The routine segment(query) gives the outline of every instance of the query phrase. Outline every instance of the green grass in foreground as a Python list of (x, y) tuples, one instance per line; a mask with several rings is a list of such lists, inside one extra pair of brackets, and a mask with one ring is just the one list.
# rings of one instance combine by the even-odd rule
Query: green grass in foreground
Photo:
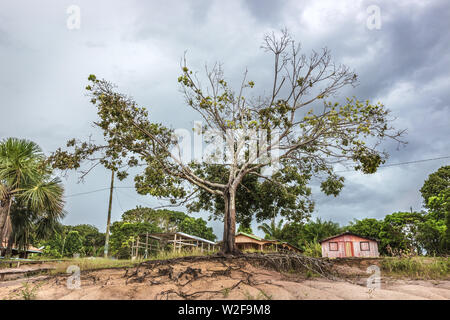
[(191, 256), (197, 256), (208, 255), (208, 253), (204, 252), (203, 253), (199, 250), (182, 251), (180, 252), (166, 251), (160, 252), (156, 255), (152, 256), (148, 259), (124, 260), (113, 259), (99, 258), (88, 258), (66, 259), (53, 264), (57, 268), (51, 272), (54, 274), (66, 273), (67, 268), (72, 265), (78, 266), (80, 269), (80, 271), (101, 269), (122, 268), (126, 268), (135, 266), (140, 263), (144, 261), (153, 260), (164, 260), (182, 257)]
[(383, 272), (390, 276), (399, 277), (406, 277), (416, 279), (446, 279), (450, 278), (450, 257), (414, 257), (408, 258), (386, 257), (382, 261), (381, 267)]
[(102, 269), (117, 268), (121, 268), (132, 267), (143, 261), (141, 260), (121, 260), (101, 258), (79, 258), (77, 259), (67, 259), (51, 264), (56, 268), (50, 273), (57, 274), (66, 273), (68, 267), (74, 265), (79, 267), (80, 271)]

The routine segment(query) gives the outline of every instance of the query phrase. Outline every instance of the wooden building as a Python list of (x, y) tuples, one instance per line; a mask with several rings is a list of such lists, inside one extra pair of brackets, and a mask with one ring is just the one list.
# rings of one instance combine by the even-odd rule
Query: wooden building
[(319, 241), (322, 247), (322, 257), (336, 258), (339, 257), (379, 257), (378, 244), (378, 240), (373, 238), (365, 237), (349, 232), (344, 232), (344, 233), (327, 238)]
[(301, 252), (300, 249), (286, 242), (282, 242), (277, 240), (269, 240), (261, 238), (252, 234), (248, 234), (243, 232), (238, 232), (235, 237), (235, 240), (237, 248), (242, 251), (247, 250), (252, 250), (250, 249), (261, 251), (284, 251)]
[(182, 250), (196, 249), (202, 252), (210, 252), (215, 250), (216, 246), (215, 242), (181, 232), (168, 232), (166, 233), (147, 233), (138, 236), (132, 245), (131, 254), (132, 259), (138, 258), (138, 257), (146, 259), (153, 253), (154, 254), (162, 250), (166, 250), (169, 244), (171, 248), (174, 252), (176, 251), (180, 252)]
[[(11, 250), (11, 255), (14, 256), (18, 255), (20, 259), (21, 258), (28, 258), (29, 253), (30, 254), (42, 254), (42, 250), (29, 245), (26, 250), (24, 249), (19, 249), (14, 243)], [(0, 256), (1, 256), (5, 255), (7, 248), (8, 243), (7, 239), (3, 239), (0, 243)]]

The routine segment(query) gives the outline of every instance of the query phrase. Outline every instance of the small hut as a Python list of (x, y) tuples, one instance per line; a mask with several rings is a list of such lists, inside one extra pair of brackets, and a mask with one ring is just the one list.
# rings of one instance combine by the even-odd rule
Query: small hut
[[(22, 249), (17, 247), (16, 244), (13, 244), (11, 250), (12, 257), (18, 255), (20, 259), (21, 258), (28, 258), (29, 253), (30, 254), (42, 254), (42, 252), (41, 248), (36, 248), (30, 245), (28, 245), (26, 249), (22, 247)], [(0, 256), (2, 256), (2, 254), (6, 252), (8, 243), (7, 239), (3, 239), (0, 243)]]
[(216, 243), (206, 239), (181, 232), (169, 232), (165, 233), (147, 233), (138, 236), (132, 245), (131, 254), (132, 260), (138, 257), (147, 258), (151, 253), (156, 253), (166, 248), (169, 243), (172, 247), (173, 252), (177, 251), (179, 252), (183, 249), (197, 249), (203, 252), (211, 252), (215, 250)]
[(379, 240), (372, 238), (358, 235), (351, 232), (345, 232), (319, 241), (322, 247), (322, 257), (336, 258), (339, 257), (379, 257), (378, 244)]
[(269, 250), (276, 251), (284, 251), (301, 252), (300, 249), (286, 242), (275, 240), (270, 240), (264, 239), (252, 234), (248, 234), (243, 232), (238, 232), (235, 237), (235, 240), (237, 248), (242, 251), (252, 249), (260, 251), (265, 251)]

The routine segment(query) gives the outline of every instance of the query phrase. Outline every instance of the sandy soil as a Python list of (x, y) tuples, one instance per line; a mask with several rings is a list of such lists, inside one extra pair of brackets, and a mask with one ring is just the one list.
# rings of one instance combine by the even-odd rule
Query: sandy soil
[(247, 263), (221, 263), (210, 261), (196, 262), (184, 262), (169, 266), (159, 266), (151, 268), (111, 269), (86, 272), (81, 273), (81, 285), (79, 289), (68, 289), (67, 282), (71, 280), (68, 275), (50, 276), (38, 276), (27, 279), (22, 279), (0, 282), (0, 299), (23, 299), (26, 292), (31, 293), (32, 298), (41, 299), (92, 299), (96, 300), (109, 299), (238, 299), (250, 300), (263, 299), (364, 299), (450, 299), (450, 280), (433, 281), (382, 279), (381, 288), (372, 290), (366, 287), (366, 280), (358, 270), (345, 269), (341, 270), (349, 274), (358, 275), (351, 279), (341, 280), (330, 280), (322, 278), (305, 279), (297, 275), (285, 274), (252, 266)]

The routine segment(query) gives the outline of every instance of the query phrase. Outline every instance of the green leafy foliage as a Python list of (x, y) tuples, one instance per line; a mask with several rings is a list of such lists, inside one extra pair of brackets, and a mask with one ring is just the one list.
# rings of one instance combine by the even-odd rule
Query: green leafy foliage
[(282, 218), (277, 224), (274, 219), (273, 219), (270, 224), (264, 223), (263, 224), (258, 226), (258, 229), (264, 232), (265, 234), (265, 239), (276, 240), (281, 238), (282, 236), (283, 226), (283, 222)]
[(427, 250), (433, 252), (450, 254), (450, 166), (443, 166), (429, 176), (420, 190), (424, 201), (424, 205), (428, 210), (428, 217), (420, 229), (421, 233), (420, 237), (424, 242), (428, 236), (429, 238), (428, 243), (429, 245)]
[(448, 254), (448, 249), (446, 248), (445, 241), (447, 227), (444, 220), (435, 220), (432, 214), (424, 212), (419, 213), (415, 212), (399, 212), (384, 216), (384, 220), (370, 219), (354, 220), (346, 229), (362, 236), (374, 237), (380, 241), (379, 248), (381, 254), (390, 255), (402, 252), (407, 252), (417, 254), (437, 255), (444, 254)]
[[(260, 222), (280, 215), (291, 221), (301, 221), (308, 218), (314, 209), (314, 203), (311, 197), (311, 190), (307, 185), (311, 177), (306, 168), (302, 173), (296, 167), (285, 165), (281, 170), (272, 175), (270, 179), (261, 179), (259, 173), (246, 175), (238, 186), (236, 194), (236, 222), (248, 229), (253, 218)], [(201, 210), (211, 212), (210, 218), (217, 220), (223, 219), (225, 209), (225, 205), (223, 199), (220, 195), (215, 195), (199, 189), (197, 198), (187, 205), (188, 210), (192, 212), (197, 212)], [(199, 167), (198, 175), (206, 179), (219, 183), (226, 183), (229, 176), (229, 171), (225, 166), (205, 164)]]
[(118, 258), (123, 259), (130, 258), (131, 254), (131, 247), (132, 243), (136, 240), (137, 236), (142, 235), (147, 233), (152, 233), (163, 232), (159, 227), (152, 223), (146, 222), (135, 222), (133, 223), (129, 222), (117, 221), (112, 224), (111, 228), (110, 245), (110, 251), (112, 255)]
[(251, 227), (243, 225), (244, 224), (240, 224), (238, 228), (238, 232), (241, 232), (249, 234), (253, 234), (253, 231)]
[(13, 244), (23, 250), (34, 241), (48, 237), (53, 231), (59, 220), (65, 216), (63, 196), (64, 189), (59, 179), (53, 178), (51, 168), (45, 163), (46, 159), (38, 145), (31, 141), (11, 138), (0, 141), (0, 239), (7, 239), (9, 249)]
[(397, 251), (401, 250), (404, 251), (410, 249), (411, 245), (406, 238), (401, 229), (395, 228), (389, 224), (384, 221), (370, 218), (367, 218), (359, 220), (356, 219), (352, 222), (345, 229), (354, 233), (362, 236), (374, 238), (380, 241), (379, 245), (379, 249), (380, 253), (386, 255), (391, 254), (392, 250)]
[(43, 251), (46, 256), (54, 258), (72, 257), (75, 252), (81, 256), (93, 256), (95, 257), (103, 255), (103, 248), (105, 241), (105, 234), (100, 232), (95, 226), (84, 224), (81, 225), (71, 226), (58, 225), (50, 238), (39, 242), (38, 245), (44, 247)]
[(333, 195), (336, 197), (340, 192), (344, 186), (343, 181), (344, 183), (344, 177), (331, 176), (321, 183), (321, 190), (327, 195)]
[(169, 210), (165, 209), (156, 210), (149, 208), (139, 206), (134, 209), (129, 210), (122, 214), (122, 220), (125, 222), (129, 222), (133, 223), (140, 222), (145, 222), (154, 224), (158, 227), (165, 232), (177, 231), (177, 226), (188, 216), (182, 212)]
[(112, 254), (119, 258), (126, 258), (130, 257), (131, 251), (131, 244), (136, 240), (137, 236), (141, 236), (146, 233), (171, 232), (182, 232), (214, 241), (216, 238), (211, 227), (208, 227), (206, 221), (201, 218), (197, 218), (190, 217), (183, 212), (167, 210), (155, 210), (150, 208), (139, 207), (126, 211), (122, 216), (122, 221), (114, 222), (111, 228), (110, 246)]
[[(420, 190), (422, 195), (425, 207), (431, 209), (438, 211), (444, 208), (438, 205), (442, 202), (436, 202), (432, 200), (435, 197), (441, 196), (446, 194), (448, 198), (450, 187), (450, 166), (443, 166), (429, 176)], [(448, 202), (446, 206), (449, 206)]]
[(214, 241), (217, 237), (215, 236), (211, 227), (207, 227), (206, 221), (201, 218), (186, 217), (179, 225), (178, 228), (179, 231), (192, 235), (193, 235), (209, 240)]
[(193, 218), (182, 212), (163, 209), (155, 210), (150, 208), (138, 207), (127, 211), (122, 216), (122, 220), (125, 222), (140, 223), (149, 223), (153, 224), (159, 228), (164, 232), (174, 232), (178, 231), (204, 238), (210, 240), (214, 240), (217, 238), (213, 233), (212, 228), (208, 227), (205, 221), (201, 218)]
[[(167, 210), (154, 210), (150, 208), (138, 207), (124, 212), (122, 216), (122, 221), (117, 221), (113, 223), (111, 227), (110, 248), (111, 255), (123, 259), (130, 258), (131, 252), (131, 245), (138, 237), (147, 233), (172, 232), (178, 231), (201, 237), (213, 241), (216, 239), (212, 228), (207, 226), (206, 221), (201, 218), (197, 218), (190, 217), (183, 212)], [(59, 225), (53, 234), (49, 239), (40, 242), (38, 246), (44, 246), (44, 255), (56, 258), (67, 257), (71, 257), (74, 253), (78, 253), (82, 256), (102, 256), (105, 242), (105, 234), (98, 231), (95, 226), (83, 224), (84, 225), (66, 226)]]
[(322, 255), (322, 247), (320, 243), (316, 242), (305, 242), (303, 246), (303, 254), (307, 256), (314, 257), (321, 257)]
[(100, 232), (97, 227), (91, 225), (85, 224), (73, 226), (65, 226), (66, 232), (73, 231), (71, 230), (78, 232), (82, 240), (83, 246), (83, 253), (87, 256), (100, 256), (103, 254), (103, 250), (105, 242), (105, 234)]
[(288, 223), (284, 225), (279, 235), (278, 236), (278, 240), (286, 241), (304, 250), (308, 248), (312, 248), (316, 247), (316, 243), (322, 239), (338, 234), (343, 230), (339, 225), (340, 224), (330, 221), (324, 221), (318, 217), (316, 220), (311, 220), (305, 223)]
[(67, 235), (65, 239), (64, 246), (64, 256), (68, 256), (71, 257), (75, 255), (73, 254), (78, 254), (82, 255), (84, 254), (83, 245), (83, 239), (79, 233), (78, 231), (72, 230)]

